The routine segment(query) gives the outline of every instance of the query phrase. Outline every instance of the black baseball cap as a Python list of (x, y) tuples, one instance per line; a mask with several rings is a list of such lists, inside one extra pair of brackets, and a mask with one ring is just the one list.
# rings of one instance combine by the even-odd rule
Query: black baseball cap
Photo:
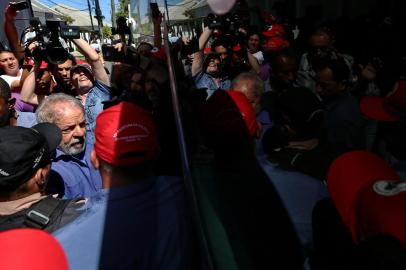
[(29, 180), (33, 173), (45, 162), (50, 162), (55, 155), (55, 151), (61, 141), (62, 137), (61, 130), (55, 124), (47, 123), (40, 123), (31, 128), (8, 126), (0, 128), (0, 189), (14, 190)]
[(6, 92), (8, 96), (10, 92), (11, 93), (10, 87), (9, 85), (4, 79), (0, 77), (0, 96), (4, 96), (4, 95)]

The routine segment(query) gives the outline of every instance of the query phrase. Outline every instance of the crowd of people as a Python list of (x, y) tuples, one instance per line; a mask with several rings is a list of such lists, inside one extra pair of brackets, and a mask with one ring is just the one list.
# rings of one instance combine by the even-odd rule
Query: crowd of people
[[(0, 232), (0, 237), (10, 243), (26, 235), (40, 247), (49, 244), (55, 256), (61, 256), (61, 246), (71, 269), (199, 269), (208, 263), (220, 268), (237, 269), (406, 269), (406, 235), (403, 229), (406, 169), (406, 43), (398, 33), (400, 22), (393, 20), (357, 20), (357, 28), (345, 34), (343, 21), (322, 22), (289, 18), (283, 4), (277, 2), (271, 12), (257, 13), (261, 25), (251, 25), (243, 0), (238, 2), (232, 12), (222, 17), (208, 16), (203, 30), (196, 29), (196, 38), (170, 38), (169, 51), (165, 53), (161, 31), (161, 17), (154, 17), (154, 44), (142, 43), (135, 47), (126, 45), (125, 36), (113, 48), (125, 56), (122, 62), (114, 62), (111, 69), (106, 68), (99, 47), (80, 39), (71, 40), (85, 59), (69, 55), (58, 63), (47, 57), (32, 57), (41, 46), (36, 40), (25, 46), (20, 41), (14, 23), (18, 13), (9, 6), (5, 11), (4, 31), (8, 39), (10, 50), (0, 50)], [(184, 182), (185, 174), (178, 137), (171, 88), (176, 84), (187, 150), (192, 176), (192, 188)], [(171, 84), (167, 58), (173, 65), (176, 82)], [(203, 247), (210, 248), (210, 260), (204, 263)], [(31, 229), (48, 231), (53, 236), (38, 234)], [(391, 42), (382, 42), (381, 35), (386, 35)], [(67, 267), (64, 258), (60, 258), (61, 267)]]

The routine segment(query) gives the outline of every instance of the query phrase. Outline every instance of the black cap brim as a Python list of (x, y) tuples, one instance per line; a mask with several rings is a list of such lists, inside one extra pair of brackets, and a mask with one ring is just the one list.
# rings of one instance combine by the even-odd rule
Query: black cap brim
[(45, 137), (47, 141), (49, 149), (49, 153), (50, 153), (54, 152), (59, 145), (62, 139), (62, 135), (61, 131), (57, 125), (50, 123), (40, 123), (35, 125), (31, 128), (37, 131)]

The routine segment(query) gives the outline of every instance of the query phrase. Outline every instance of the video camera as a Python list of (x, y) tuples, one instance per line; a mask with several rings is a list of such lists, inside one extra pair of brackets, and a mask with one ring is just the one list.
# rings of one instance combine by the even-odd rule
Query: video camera
[(220, 16), (212, 14), (208, 15), (205, 20), (205, 24), (208, 28), (213, 30), (213, 36), (215, 40), (221, 40), (225, 47), (230, 49), (237, 45), (244, 46), (246, 37), (241, 31), (240, 33), (240, 28), (246, 29), (249, 24), (249, 17), (248, 19), (242, 14), (236, 12), (234, 13), (230, 13)]
[(131, 34), (131, 31), (128, 25), (127, 24), (127, 19), (124, 17), (121, 16), (116, 19), (116, 21), (117, 27), (113, 27), (111, 28), (112, 32), (113, 35), (117, 35), (115, 34), (122, 35), (127, 35)]
[(30, 27), (28, 32), (34, 32), (36, 35), (25, 42), (26, 49), (33, 42), (37, 41), (39, 45), (32, 53), (32, 55), (36, 61), (45, 61), (55, 65), (64, 63), (68, 59), (68, 55), (67, 46), (63, 46), (60, 39), (76, 39), (80, 38), (80, 32), (78, 27), (68, 26), (65, 21), (55, 20), (47, 20), (45, 26), (42, 25), (38, 18), (33, 17), (30, 21)]
[(240, 27), (244, 27), (247, 26), (244, 17), (240, 16), (240, 14), (238, 13), (230, 13), (221, 16), (210, 13), (205, 19), (205, 23), (208, 27), (210, 29), (215, 30), (216, 33), (218, 33), (218, 36), (223, 35), (238, 35), (239, 33), (238, 31)]
[(124, 17), (121, 16), (116, 19), (116, 21), (117, 27), (112, 27), (111, 30), (113, 35), (118, 35), (123, 39), (127, 39), (128, 37), (127, 44), (130, 45), (133, 43), (133, 37), (132, 32), (130, 28), (127, 24), (127, 19)]

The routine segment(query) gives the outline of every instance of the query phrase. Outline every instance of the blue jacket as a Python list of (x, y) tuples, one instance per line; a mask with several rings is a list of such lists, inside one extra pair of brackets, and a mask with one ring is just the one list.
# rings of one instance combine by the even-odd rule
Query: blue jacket
[(93, 147), (93, 146), (88, 140), (85, 151), (75, 156), (63, 153), (61, 150), (57, 149), (56, 158), (53, 160), (47, 188), (47, 193), (52, 194), (57, 194), (62, 197), (67, 198), (89, 197), (97, 193), (102, 187), (100, 173), (92, 166), (90, 159), (90, 153)]
[(225, 78), (221, 78), (220, 82), (220, 86), (218, 87), (211, 76), (204, 72), (199, 72), (198, 74), (193, 77), (195, 84), (196, 88), (200, 89), (201, 88), (207, 88), (207, 94), (208, 94), (207, 98), (209, 98), (216, 90), (220, 89), (225, 90), (229, 90), (231, 86), (231, 82), (227, 77)]
[(24, 112), (16, 111), (17, 121), (17, 126), (20, 126), (30, 128), (35, 125), (37, 124), (35, 113), (28, 112)]
[(268, 160), (263, 152), (257, 155), (257, 159), (272, 183), (278, 192), (281, 199), (284, 204), (302, 244), (305, 249), (312, 248), (312, 212), (313, 208), (318, 201), (329, 196), (327, 189), (323, 182), (319, 180), (299, 172), (283, 170)]
[(325, 120), (327, 132), (327, 138), (332, 147), (336, 156), (349, 151), (363, 149), (365, 148), (365, 134), (363, 117), (360, 110), (359, 103), (348, 91), (337, 96), (331, 97), (324, 101), (326, 108), (326, 118)]
[(62, 246), (68, 259), (70, 269), (84, 269), (88, 270), (97, 269), (118, 269), (157, 270), (161, 269), (170, 270), (181, 270), (187, 268), (187, 261), (190, 257), (188, 253), (189, 227), (182, 179), (177, 177), (154, 177), (137, 182), (129, 186), (100, 191), (97, 195), (88, 200), (84, 214), (68, 225), (55, 232), (54, 235)]
[(109, 87), (101, 82), (96, 80), (93, 87), (89, 91), (87, 95), (85, 105), (85, 109), (86, 125), (87, 133), (92, 142), (94, 142), (94, 131), (96, 123), (96, 119), (99, 113), (103, 110), (103, 106), (102, 102), (111, 99), (110, 87)]

